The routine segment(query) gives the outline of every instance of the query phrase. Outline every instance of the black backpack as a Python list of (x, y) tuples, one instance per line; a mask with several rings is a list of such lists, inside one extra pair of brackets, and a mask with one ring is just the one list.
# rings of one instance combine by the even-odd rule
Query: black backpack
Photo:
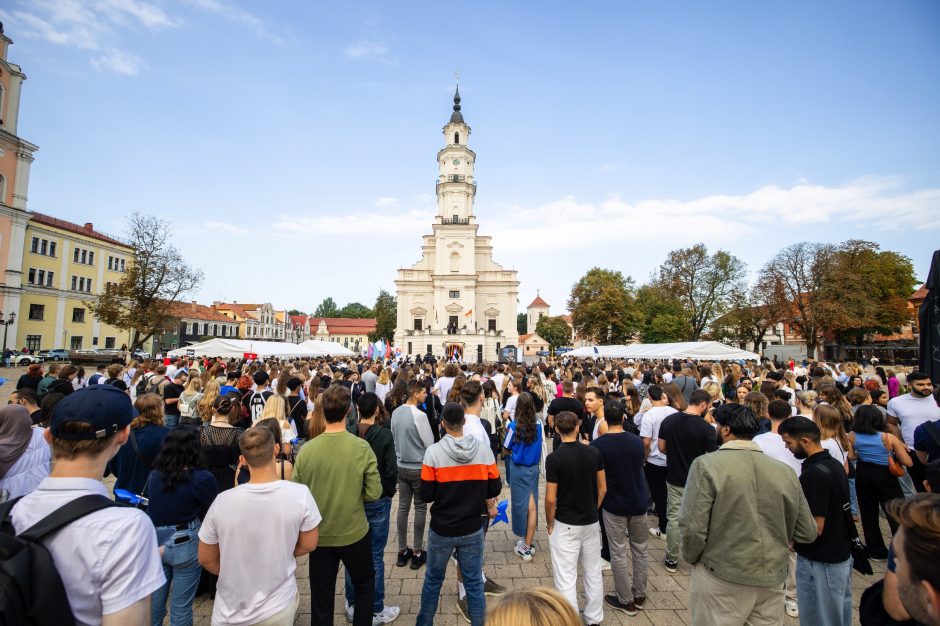
[(80, 497), (57, 509), (20, 534), (16, 534), (8, 518), (11, 510), (19, 498), (0, 505), (0, 626), (69, 626), (75, 623), (66, 592), (52, 557), (40, 540), (78, 519), (96, 511), (113, 506), (124, 506), (100, 495), (91, 494)]
[(155, 374), (149, 376), (144, 373), (138, 381), (135, 387), (137, 397), (144, 396), (147, 392), (147, 388), (150, 380)]

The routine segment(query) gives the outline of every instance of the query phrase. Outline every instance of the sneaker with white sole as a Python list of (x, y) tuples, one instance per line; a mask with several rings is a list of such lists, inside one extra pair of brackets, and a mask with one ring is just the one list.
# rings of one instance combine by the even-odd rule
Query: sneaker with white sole
[(650, 529), (649, 527), (649, 535), (655, 538), (662, 538), (663, 534), (657, 527), (651, 527)]
[(518, 540), (514, 548), (514, 553), (518, 555), (525, 562), (532, 562), (532, 554), (529, 547), (521, 540)]
[(373, 614), (372, 626), (378, 626), (391, 623), (400, 615), (400, 607), (386, 605), (381, 612)]
[(799, 611), (797, 602), (792, 600), (785, 600), (785, 611), (788, 616), (795, 618), (799, 618)]
[(463, 599), (458, 598), (457, 607), (458, 605), (458, 611), (462, 618), (469, 624), (471, 621), (469, 615), (467, 599), (465, 596)]

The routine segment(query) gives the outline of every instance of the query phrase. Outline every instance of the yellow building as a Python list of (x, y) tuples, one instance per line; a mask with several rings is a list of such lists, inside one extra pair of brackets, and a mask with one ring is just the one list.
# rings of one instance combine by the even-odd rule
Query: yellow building
[(105, 290), (107, 283), (118, 283), (133, 261), (133, 249), (125, 243), (96, 231), (90, 222), (83, 226), (37, 213), (30, 213), (26, 228), (22, 267), (22, 296), (15, 326), (15, 345), (9, 346), (17, 349), (28, 348), (33, 351), (63, 348), (72, 350), (93, 348), (116, 349), (130, 344), (130, 332), (99, 322), (82, 302)]

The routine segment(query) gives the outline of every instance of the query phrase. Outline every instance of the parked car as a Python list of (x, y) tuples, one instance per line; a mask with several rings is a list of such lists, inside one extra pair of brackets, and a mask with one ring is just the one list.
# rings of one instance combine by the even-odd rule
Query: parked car
[(55, 349), (47, 351), (43, 351), (38, 354), (39, 357), (47, 360), (58, 361), (65, 360), (69, 358), (69, 351), (65, 349)]
[(132, 352), (132, 358), (136, 360), (140, 361), (151, 358), (151, 353), (139, 349)]
[(119, 362), (119, 351), (112, 349), (84, 349), (70, 352), (69, 359), (72, 364), (85, 366), (89, 365), (108, 364), (115, 362)]
[(20, 366), (27, 366), (34, 363), (42, 363), (43, 359), (39, 355), (33, 354), (27, 354), (20, 352), (13, 352), (11, 358), (11, 362)]

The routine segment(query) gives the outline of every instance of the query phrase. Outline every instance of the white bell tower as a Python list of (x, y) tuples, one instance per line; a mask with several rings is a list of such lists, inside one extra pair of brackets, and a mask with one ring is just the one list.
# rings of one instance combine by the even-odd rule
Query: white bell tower
[(444, 148), (438, 152), (439, 178), (436, 188), (438, 203), (438, 218), (445, 224), (471, 224), (473, 216), (473, 202), (476, 191), (473, 172), (476, 155), (467, 145), (471, 129), (464, 121), (460, 104), (461, 100), (458, 85), (454, 98), (453, 112), (449, 121), (443, 128)]

